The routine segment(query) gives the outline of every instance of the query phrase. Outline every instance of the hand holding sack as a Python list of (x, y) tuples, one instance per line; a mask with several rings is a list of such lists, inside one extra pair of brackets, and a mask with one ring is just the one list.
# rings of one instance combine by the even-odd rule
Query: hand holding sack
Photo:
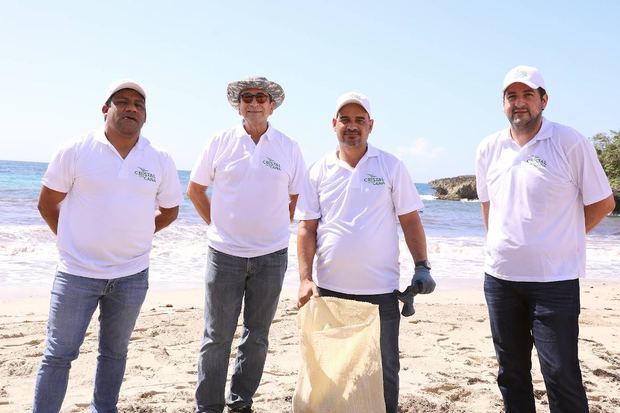
[(317, 297), (312, 299), (299, 310), (298, 318), (301, 352), (301, 362), (296, 389), (293, 398), (293, 413), (332, 413), (337, 412), (380, 413), (385, 412), (380, 344), (380, 324), (378, 306), (373, 304), (330, 297)]

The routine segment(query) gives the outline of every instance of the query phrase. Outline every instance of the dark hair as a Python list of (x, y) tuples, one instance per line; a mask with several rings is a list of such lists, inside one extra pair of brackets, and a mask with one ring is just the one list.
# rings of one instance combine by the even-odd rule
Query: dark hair
[(541, 99), (547, 94), (546, 90), (544, 88), (540, 87), (537, 90), (539, 94)]
[(115, 92), (106, 100), (105, 105), (107, 106), (111, 106), (111, 104), (113, 97), (121, 91), (124, 90), (133, 90), (142, 96), (142, 97), (145, 101), (144, 95), (143, 97), (142, 94), (136, 90), (131, 88), (124, 88), (126, 89), (122, 89), (118, 90)]
[[(538, 92), (541, 99), (546, 95), (547, 95), (547, 93), (545, 89), (541, 87), (540, 87), (536, 89)], [(506, 90), (504, 90), (502, 96), (502, 98), (505, 98), (506, 92)]]

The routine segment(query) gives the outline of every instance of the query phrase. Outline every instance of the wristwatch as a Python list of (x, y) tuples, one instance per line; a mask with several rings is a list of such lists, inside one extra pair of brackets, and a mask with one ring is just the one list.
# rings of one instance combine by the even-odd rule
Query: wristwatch
[(428, 269), (429, 270), (431, 270), (431, 265), (429, 261), (427, 260), (421, 260), (423, 261), (418, 261), (414, 263), (415, 265), (415, 267), (424, 267)]

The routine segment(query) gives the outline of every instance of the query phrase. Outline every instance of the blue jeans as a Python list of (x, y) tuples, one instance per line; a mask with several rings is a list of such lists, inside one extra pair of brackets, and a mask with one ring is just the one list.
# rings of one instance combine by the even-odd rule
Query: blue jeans
[(60, 411), (67, 388), (71, 362), (77, 358), (88, 326), (95, 310), (99, 305), (99, 345), (93, 398), (91, 405), (91, 413), (117, 413), (116, 406), (125, 369), (128, 343), (148, 288), (148, 268), (134, 275), (110, 280), (94, 279), (57, 272), (51, 292), (47, 342), (40, 369), (37, 375), (34, 394), (33, 413), (56, 413)]
[(550, 413), (588, 413), (588, 405), (582, 380), (578, 356), (578, 337), (579, 331), (578, 320), (580, 309), (579, 280), (551, 282), (514, 282), (502, 280), (486, 274), (484, 288), (489, 313), (492, 335), (499, 367), (497, 381), (504, 400), (505, 412), (510, 413), (535, 413), (535, 405), (531, 375), (531, 348), (535, 344), (539, 357), (539, 361), (547, 392)]
[(383, 373), (383, 380), (384, 396), (386, 407), (386, 413), (396, 413), (398, 409), (399, 383), (399, 372), (400, 368), (399, 355), (399, 333), (400, 315), (398, 301), (395, 294), (391, 293), (372, 295), (356, 295), (337, 292), (322, 288), (319, 288), (319, 296), (329, 296), (358, 301), (367, 302), (374, 304), (379, 305), (380, 325), (380, 342)]
[[(209, 248), (206, 273), (205, 300), (205, 328), (198, 361), (198, 381), (195, 394), (198, 412), (222, 412), (226, 404), (231, 407), (251, 406), (253, 397), (259, 385), (262, 375), (268, 347), (268, 336), (270, 327), (276, 312), (288, 261), (288, 252), (286, 248), (266, 255), (250, 258), (236, 257)], [(243, 317), (243, 329), (237, 351), (228, 399), (225, 401), (225, 387), (232, 342), (243, 302), (244, 306)]]

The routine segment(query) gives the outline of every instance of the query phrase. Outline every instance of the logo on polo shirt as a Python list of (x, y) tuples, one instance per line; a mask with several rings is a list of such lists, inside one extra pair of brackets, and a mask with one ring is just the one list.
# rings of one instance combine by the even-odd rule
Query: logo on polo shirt
[(529, 164), (539, 169), (545, 169), (547, 165), (547, 162), (543, 159), (536, 155), (532, 155), (525, 161)]
[(281, 170), (281, 164), (276, 161), (270, 158), (267, 158), (262, 161), (263, 164), (272, 169), (277, 170)]
[(153, 173), (149, 172), (146, 168), (138, 167), (138, 170), (134, 171), (135, 174), (140, 177), (147, 181), (156, 182), (156, 177)]
[(369, 183), (373, 185), (385, 185), (385, 182), (383, 178), (375, 176), (371, 174), (366, 174), (369, 176), (363, 179), (363, 181), (367, 183)]

